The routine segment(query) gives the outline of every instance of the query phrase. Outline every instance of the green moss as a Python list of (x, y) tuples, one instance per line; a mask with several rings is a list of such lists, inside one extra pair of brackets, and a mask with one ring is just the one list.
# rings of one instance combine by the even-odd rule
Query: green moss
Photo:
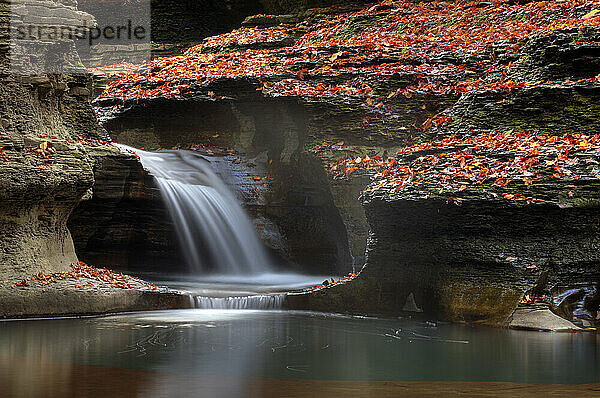
[(341, 29), (336, 35), (337, 38), (341, 40), (348, 40), (362, 33), (371, 28), (376, 28), (381, 27), (384, 21), (384, 17), (380, 16), (370, 16), (368, 19), (363, 16), (358, 16), (350, 19), (346, 26)]
[(439, 289), (440, 303), (442, 309), (444, 318), (456, 322), (463, 322), (476, 323), (494, 326), (502, 326), (506, 324), (508, 319), (516, 307), (522, 295), (522, 292), (498, 286), (481, 284), (482, 285), (469, 285), (468, 283), (460, 284), (454, 283), (445, 285)]
[[(457, 20), (443, 20), (441, 24), (443, 26), (447, 28), (455, 25), (458, 24), (459, 21)], [(480, 23), (483, 21), (479, 21)], [(485, 20), (485, 18), (482, 19)]]

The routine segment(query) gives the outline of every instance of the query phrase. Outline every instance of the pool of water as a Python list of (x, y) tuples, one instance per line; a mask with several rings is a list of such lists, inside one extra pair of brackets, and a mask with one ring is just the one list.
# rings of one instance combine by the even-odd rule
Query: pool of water
[(306, 275), (291, 273), (267, 273), (252, 275), (201, 275), (203, 276), (156, 274), (145, 273), (136, 275), (159, 285), (164, 285), (188, 294), (215, 297), (242, 296), (269, 293), (280, 293), (303, 289), (317, 285), (331, 279), (337, 280), (339, 276), (313, 275)]
[[(0, 383), (7, 396), (108, 396), (117, 392), (132, 396), (175, 396), (178, 392), (188, 396), (202, 390), (201, 396), (270, 396), (286, 396), (281, 390), (289, 388), (290, 396), (306, 395), (306, 388), (315, 393), (335, 384), (350, 395), (365, 382), (500, 382), (546, 384), (579, 384), (600, 382), (600, 337), (595, 334), (567, 334), (532, 332), (415, 322), (399, 319), (349, 317), (317, 313), (285, 311), (177, 310), (126, 314), (96, 318), (10, 321), (0, 322)], [(283, 381), (293, 381), (296, 389), (305, 389), (297, 395), (292, 394), (292, 387), (282, 385)], [(376, 396), (388, 396), (382, 390)], [(390, 388), (395, 384), (382, 384)]]

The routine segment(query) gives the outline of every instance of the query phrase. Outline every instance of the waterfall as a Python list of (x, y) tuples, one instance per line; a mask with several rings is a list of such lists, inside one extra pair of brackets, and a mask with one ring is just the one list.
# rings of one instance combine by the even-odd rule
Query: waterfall
[(137, 154), (142, 165), (156, 180), (174, 223), (185, 259), (194, 273), (243, 274), (257, 274), (271, 271), (271, 263), (264, 247), (257, 234), (253, 225), (233, 194), (214, 171), (209, 160), (192, 151), (176, 150), (149, 152), (140, 150), (123, 145), (118, 145), (123, 151)]
[(216, 297), (192, 296), (192, 303), (194, 308), (205, 309), (258, 309), (262, 310), (273, 309), (281, 309), (286, 296), (286, 294), (269, 294), (267, 295), (259, 295), (235, 297)]

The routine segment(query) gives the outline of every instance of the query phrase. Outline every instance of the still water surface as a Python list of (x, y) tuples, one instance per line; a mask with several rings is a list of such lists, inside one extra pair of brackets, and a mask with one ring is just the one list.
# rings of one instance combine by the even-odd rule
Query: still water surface
[(0, 322), (0, 382), (9, 396), (100, 396), (99, 387), (107, 396), (113, 391), (126, 391), (128, 396), (174, 396), (180, 391), (190, 392), (190, 383), (202, 386), (212, 385), (213, 389), (197, 396), (245, 396), (250, 384), (260, 380), (290, 379), (319, 382), (417, 381), (506, 382), (546, 384), (600, 383), (600, 337), (595, 334), (562, 334), (465, 327), (459, 325), (418, 323), (405, 320), (349, 317), (307, 312), (234, 310), (178, 310), (127, 314), (95, 318), (15, 321)]

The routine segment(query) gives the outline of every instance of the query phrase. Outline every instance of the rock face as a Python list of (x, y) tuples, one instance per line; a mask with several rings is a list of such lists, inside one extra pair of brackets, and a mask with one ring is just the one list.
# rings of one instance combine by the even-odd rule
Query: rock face
[[(106, 164), (127, 163), (127, 158), (99, 138), (105, 133), (98, 123), (89, 101), (91, 78), (82, 71), (73, 41), (28, 41), (8, 46), (9, 2), (0, 1), (0, 277), (3, 281), (0, 290), (0, 317), (18, 317), (97, 314), (117, 311), (174, 308), (189, 306), (189, 298), (168, 290), (151, 286), (142, 281), (135, 286), (122, 286), (117, 288), (106, 279), (79, 277), (71, 266), (78, 260), (67, 222), (74, 208), (83, 200), (91, 199), (94, 180), (94, 169), (111, 169)], [(77, 10), (75, 2), (65, 1), (15, 2), (21, 23), (36, 22), (68, 26), (90, 16)], [(111, 178), (111, 186), (118, 191), (118, 179)], [(86, 221), (92, 224), (105, 220), (91, 217)], [(57, 275), (64, 272), (70, 276), (59, 279)], [(111, 170), (118, 175), (124, 171)], [(43, 73), (50, 70), (57, 73)]]
[[(224, 33), (237, 28), (249, 16), (260, 14), (276, 15), (298, 13), (308, 9), (320, 7), (343, 6), (345, 2), (341, 0), (231, 0), (205, 1), (173, 1), (151, 0), (153, 41), (164, 44), (183, 44), (187, 46), (192, 43), (199, 42), (209, 36)], [(84, 6), (82, 9), (87, 10)]]
[(516, 329), (535, 330), (563, 332), (572, 332), (580, 329), (576, 325), (558, 316), (545, 307), (537, 308), (518, 308), (513, 315), (509, 326)]
[[(110, 154), (119, 155), (115, 149), (98, 150), (101, 142), (97, 140), (104, 132), (97, 122), (89, 101), (91, 80), (80, 67), (71, 74), (37, 74), (27, 68), (27, 63), (16, 65), (10, 61), (23, 61), (22, 57), (9, 57), (7, 26), (2, 25), (3, 43), (0, 55), (0, 84), (2, 88), (0, 99), (0, 204), (1, 210), (0, 248), (0, 274), (6, 277), (43, 272), (66, 271), (77, 259), (67, 221), (72, 211), (82, 199), (90, 198), (94, 178), (93, 170), (96, 159)], [(55, 61), (63, 66), (77, 66), (69, 62), (77, 57), (73, 43), (63, 43), (62, 51), (41, 48), (39, 53), (31, 53), (37, 56), (42, 54), (64, 57)], [(55, 20), (56, 24), (67, 24), (72, 16), (86, 15), (76, 10), (75, 4), (46, 3), (54, 14), (65, 18)], [(8, 15), (8, 2), (0, 4), (2, 12)]]
[[(101, 131), (86, 97), (81, 94), (90, 83), (89, 79), (83, 75), (11, 74), (8, 55), (7, 27), (4, 23), (0, 32), (2, 41), (0, 45), (0, 85), (2, 89), (0, 100), (0, 229), (0, 275), (4, 277), (16, 274), (65, 270), (77, 260), (66, 224), (71, 211), (90, 189), (93, 182), (92, 164), (83, 139), (95, 136)], [(0, 2), (0, 14), (7, 16), (9, 6), (6, 2)], [(73, 47), (67, 45), (68, 50), (64, 54), (66, 64), (71, 56)], [(66, 4), (66, 15), (74, 14), (75, 7)]]
[(14, 318), (45, 317), (93, 315), (97, 315), (117, 312), (190, 308), (190, 296), (164, 288), (159, 288), (152, 290), (140, 288), (118, 289), (113, 288), (107, 283), (82, 279), (76, 281), (59, 281), (50, 286), (41, 287), (35, 286), (11, 288), (7, 285), (0, 287), (0, 294), (2, 298), (0, 306), (0, 318)]
[[(465, 201), (460, 206), (449, 204), (441, 200), (391, 200), (372, 198), (365, 205), (370, 231), (367, 253), (367, 262), (358, 279), (339, 286), (313, 293), (303, 305), (320, 310), (333, 307), (342, 312), (401, 314), (411, 294), (417, 307), (430, 316), (453, 321), (502, 325), (507, 325), (511, 315), (524, 293), (532, 288), (541, 295), (552, 290), (557, 294), (561, 285), (582, 286), (596, 286), (600, 280), (600, 267), (598, 263), (598, 222), (600, 211), (599, 206), (590, 203), (564, 208), (552, 204), (522, 205), (511, 204), (504, 201)], [(536, 269), (526, 268), (535, 263)], [(369, 299), (362, 297), (367, 291)]]
[(113, 150), (94, 153), (95, 162), (94, 173), (95, 180), (92, 197), (78, 205), (69, 218), (68, 226), (74, 238), (75, 247), (80, 259), (88, 264), (105, 265), (124, 271), (136, 270), (136, 266), (142, 267), (144, 271), (154, 271), (168, 269), (174, 272), (184, 269), (182, 260), (168, 212), (152, 179), (143, 169), (135, 157), (121, 154)]
[[(151, 51), (153, 56), (167, 56), (181, 51), (193, 44), (199, 43), (207, 37), (228, 32), (239, 27), (247, 17), (259, 14), (277, 15), (284, 14), (287, 18), (283, 18), (283, 22), (298, 20), (294, 14), (316, 7), (345, 7), (343, 0), (291, 0), (287, 1), (255, 0), (224, 0), (210, 1), (206, 0), (194, 1), (137, 0), (129, 3), (131, 10), (125, 12), (130, 20), (137, 18), (135, 3), (150, 4), (151, 10), (150, 22), (151, 28), (152, 45), (145, 43), (142, 52), (127, 45), (113, 45), (105, 43), (92, 48), (81, 46), (80, 54), (86, 65), (92, 66), (113, 64), (117, 60), (124, 60), (134, 63), (144, 62), (138, 56)], [(97, 17), (100, 26), (105, 26), (100, 16), (105, 15), (112, 5), (110, 0), (85, 0), (77, 2), (79, 9)], [(271, 25), (271, 17), (248, 19), (249, 24)], [(122, 2), (117, 2), (118, 9), (127, 10)]]

